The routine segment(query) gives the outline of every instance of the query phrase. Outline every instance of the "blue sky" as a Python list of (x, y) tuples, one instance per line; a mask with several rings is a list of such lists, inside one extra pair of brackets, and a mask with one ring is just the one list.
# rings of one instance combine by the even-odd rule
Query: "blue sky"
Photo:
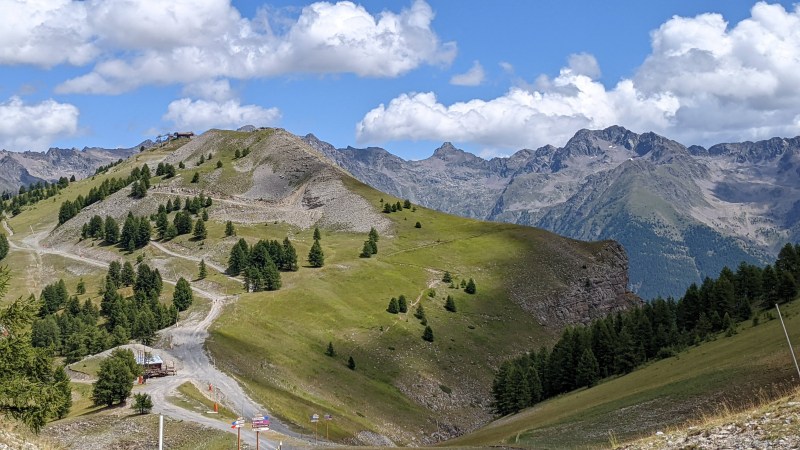
[(366, 1), (361, 3), (224, 1), (43, 0), (28, 2), (0, 0), (0, 148), (18, 151), (65, 147), (129, 147), (165, 131), (234, 128), (247, 124), (282, 127), (296, 134), (312, 133), (338, 147), (378, 145), (406, 158), (425, 158), (445, 140), (485, 158), (549, 144), (562, 145), (576, 130), (621, 124), (637, 132), (654, 131), (690, 145), (800, 135), (800, 12), (792, 2), (700, 1), (454, 1)]

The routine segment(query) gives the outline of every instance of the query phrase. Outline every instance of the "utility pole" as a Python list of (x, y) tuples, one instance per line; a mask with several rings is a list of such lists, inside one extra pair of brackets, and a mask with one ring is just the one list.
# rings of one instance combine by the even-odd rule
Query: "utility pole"
[(163, 450), (163, 414), (159, 414), (159, 450)]
[(796, 358), (787, 330), (780, 311), (778, 304), (775, 304), (787, 341), (793, 361), (797, 371), (799, 379), (800, 377), (800, 367)]

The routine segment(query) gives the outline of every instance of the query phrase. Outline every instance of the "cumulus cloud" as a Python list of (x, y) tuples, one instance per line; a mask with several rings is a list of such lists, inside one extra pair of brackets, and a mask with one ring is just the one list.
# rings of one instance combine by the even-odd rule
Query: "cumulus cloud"
[(171, 102), (163, 119), (172, 123), (179, 129), (202, 132), (212, 128), (237, 128), (244, 125), (266, 126), (275, 124), (280, 118), (280, 111), (276, 108), (265, 108), (255, 105), (242, 105), (238, 99), (230, 99), (225, 101), (203, 100), (205, 99), (193, 100), (187, 97)]
[(59, 103), (51, 99), (37, 104), (27, 104), (20, 98), (15, 96), (4, 102), (0, 103), (0, 148), (17, 151), (32, 150), (37, 151), (46, 150), (56, 138), (73, 135), (77, 132), (79, 112), (78, 108), (71, 104)]
[(27, 64), (49, 67), (61, 64), (83, 65), (97, 63), (90, 72), (65, 81), (57, 88), (60, 93), (118, 94), (148, 84), (190, 83), (217, 78), (245, 79), (295, 73), (320, 74), (352, 73), (364, 77), (396, 77), (423, 65), (450, 65), (456, 53), (455, 42), (443, 43), (432, 28), (433, 10), (424, 0), (414, 0), (410, 6), (398, 12), (386, 11), (373, 15), (362, 6), (348, 1), (314, 3), (303, 8), (295, 19), (286, 25), (285, 16), (262, 8), (253, 19), (243, 18), (229, 0), (173, 0), (166, 2), (159, 0), (46, 0), (27, 2), (5, 0), (0, 20), (0, 64)]
[(462, 74), (454, 75), (450, 80), (450, 84), (461, 86), (478, 86), (485, 80), (485, 73), (483, 68), (479, 61), (476, 60), (468, 71)]
[[(356, 126), (356, 135), (360, 143), (376, 143), (394, 140), (450, 140), (476, 143), (492, 148), (533, 148), (546, 144), (561, 145), (580, 128), (601, 128), (617, 124), (642, 132), (650, 130), (678, 139), (688, 144), (704, 144), (800, 134), (800, 5), (788, 12), (783, 6), (758, 3), (751, 9), (751, 16), (732, 27), (718, 14), (704, 14), (691, 18), (673, 17), (651, 33), (652, 51), (630, 79), (623, 79), (610, 88), (599, 82), (600, 68), (595, 58), (588, 54), (571, 55), (557, 77), (539, 76), (532, 84), (520, 83), (498, 98), (488, 100), (473, 100), (443, 105), (432, 92), (403, 94), (369, 111)], [(511, 64), (501, 63), (505, 71), (512, 71)]]

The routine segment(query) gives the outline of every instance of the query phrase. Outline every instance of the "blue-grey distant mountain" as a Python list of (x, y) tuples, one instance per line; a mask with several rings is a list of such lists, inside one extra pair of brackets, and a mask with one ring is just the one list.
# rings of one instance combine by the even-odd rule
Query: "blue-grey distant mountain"
[(51, 148), (46, 152), (14, 152), (0, 149), (0, 192), (16, 192), (20, 186), (27, 186), (34, 183), (47, 181), (52, 182), (56, 181), (63, 176), (69, 177), (74, 176), (78, 179), (94, 174), (98, 167), (114, 162), (120, 159), (125, 159), (138, 152), (142, 146), (147, 147), (153, 144), (149, 140), (131, 148), (105, 149), (101, 148), (67, 149)]
[(357, 178), (373, 187), (428, 207), (465, 216), (537, 226), (581, 240), (614, 239), (622, 243), (630, 255), (630, 277), (633, 289), (644, 298), (682, 294), (688, 284), (717, 274), (724, 265), (735, 267), (742, 261), (760, 263), (769, 260), (786, 241), (800, 241), (800, 138), (775, 138), (764, 141), (688, 147), (653, 133), (638, 134), (617, 126), (601, 130), (581, 130), (563, 147), (546, 146), (535, 150), (525, 149), (505, 158), (482, 159), (445, 143), (426, 160), (406, 161), (380, 148), (335, 148), (311, 135), (303, 138)]

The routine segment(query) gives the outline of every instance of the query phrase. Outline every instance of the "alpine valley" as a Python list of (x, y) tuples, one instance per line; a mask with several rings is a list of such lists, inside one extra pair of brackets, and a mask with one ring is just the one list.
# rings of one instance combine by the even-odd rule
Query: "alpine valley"
[(603, 130), (580, 130), (563, 147), (545, 146), (535, 150), (523, 149), (510, 156), (486, 160), (445, 143), (426, 159), (409, 162), (381, 148), (336, 148), (308, 134), (304, 140), (321, 151), (356, 178), (380, 190), (444, 212), (486, 220), (508, 222), (540, 227), (572, 238), (584, 240), (616, 239), (629, 253), (631, 289), (645, 300), (659, 296), (680, 296), (688, 285), (719, 273), (724, 266), (735, 268), (743, 261), (760, 265), (773, 259), (783, 244), (800, 240), (800, 138), (773, 138), (765, 141), (720, 144), (709, 147), (687, 146), (653, 133), (638, 134), (616, 125)]

